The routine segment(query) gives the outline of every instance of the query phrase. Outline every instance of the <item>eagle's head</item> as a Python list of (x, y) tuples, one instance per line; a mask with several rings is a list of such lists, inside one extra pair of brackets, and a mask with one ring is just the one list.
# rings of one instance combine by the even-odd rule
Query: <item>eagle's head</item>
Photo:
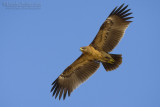
[(89, 51), (89, 50), (88, 46), (84, 47), (80, 47), (80, 50), (84, 53), (88, 53)]
[(86, 52), (87, 50), (87, 48), (85, 47), (80, 47), (80, 49), (82, 52)]

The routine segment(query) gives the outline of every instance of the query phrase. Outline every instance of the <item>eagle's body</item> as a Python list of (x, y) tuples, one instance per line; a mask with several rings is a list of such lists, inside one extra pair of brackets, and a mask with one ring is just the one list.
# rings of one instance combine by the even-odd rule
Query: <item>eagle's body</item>
[(129, 6), (122, 7), (125, 5), (123, 4), (118, 8), (116, 7), (110, 14), (109, 16), (101, 26), (99, 31), (94, 39), (91, 43), (91, 44), (85, 47), (81, 47), (80, 50), (82, 51), (82, 55), (69, 66), (65, 69), (63, 73), (52, 83), (53, 87), (52, 86), (51, 93), (53, 90), (53, 97), (55, 94), (55, 99), (59, 94), (59, 100), (63, 94), (63, 99), (65, 99), (67, 92), (69, 97), (71, 93), (71, 92), (82, 83), (88, 79), (91, 75), (95, 73), (98, 68), (100, 67), (101, 62), (106, 71), (111, 71), (119, 67), (119, 66), (122, 62), (122, 58), (121, 54), (110, 54), (110, 53), (116, 46), (119, 42), (123, 36), (126, 29), (131, 22), (132, 21), (127, 21), (132, 18), (134, 17), (126, 17), (133, 13), (129, 13), (127, 12), (131, 10), (129, 9), (125, 9)]
[(86, 57), (85, 58), (85, 59), (90, 60), (94, 60), (102, 62), (106, 62), (110, 63), (114, 62), (114, 59), (107, 53), (102, 50), (97, 50), (92, 46), (88, 45), (90, 46), (82, 47), (80, 49), (83, 53), (83, 55), (84, 53)]

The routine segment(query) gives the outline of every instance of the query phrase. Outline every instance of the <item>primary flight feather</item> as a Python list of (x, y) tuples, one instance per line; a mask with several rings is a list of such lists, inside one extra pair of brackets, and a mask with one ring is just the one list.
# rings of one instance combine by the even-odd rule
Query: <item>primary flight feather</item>
[(91, 44), (85, 47), (81, 47), (80, 50), (82, 51), (82, 55), (69, 66), (64, 70), (62, 74), (52, 83), (53, 87), (52, 86), (51, 92), (53, 92), (53, 97), (54, 95), (56, 99), (59, 94), (59, 98), (60, 100), (63, 94), (63, 99), (65, 99), (66, 95), (70, 96), (71, 92), (82, 83), (88, 79), (100, 66), (101, 62), (107, 72), (115, 69), (119, 67), (119, 66), (122, 62), (122, 59), (121, 54), (112, 54), (108, 53), (111, 52), (119, 42), (123, 36), (127, 27), (133, 21), (127, 21), (132, 18), (134, 17), (127, 17), (133, 13), (129, 13), (130, 9), (127, 9), (128, 5), (126, 6), (125, 7), (123, 3), (119, 8), (116, 7), (110, 14), (100, 28), (100, 29), (93, 41), (92, 40)]

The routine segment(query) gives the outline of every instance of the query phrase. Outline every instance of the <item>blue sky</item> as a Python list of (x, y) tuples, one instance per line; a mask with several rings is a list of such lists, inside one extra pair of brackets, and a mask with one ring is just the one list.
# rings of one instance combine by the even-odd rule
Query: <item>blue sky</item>
[[(159, 6), (160, 2), (157, 0), (96, 0), (83, 0), (79, 1), (71, 0), (61, 0), (57, 1), (53, 0), (48, 0), (44, 1), (40, 0), (8, 0), (7, 2), (4, 0), (0, 0), (0, 51), (0, 107), (73, 107), (118, 107), (160, 107), (160, 56), (160, 49), (159, 51), (160, 41), (159, 29), (160, 21)], [(79, 47), (88, 45), (93, 40), (101, 25), (115, 6), (119, 6), (123, 3), (128, 4), (132, 10), (134, 19), (126, 31), (125, 35), (119, 44), (112, 53), (123, 54), (123, 63), (119, 68), (111, 72), (106, 72), (102, 66), (98, 70), (92, 77), (73, 92), (70, 97), (67, 97), (65, 101), (56, 99), (50, 94), (51, 84), (63, 71), (70, 64), (81, 54)], [(28, 3), (31, 7), (23, 8), (11, 8), (8, 6), (15, 3), (19, 4), (24, 3)]]

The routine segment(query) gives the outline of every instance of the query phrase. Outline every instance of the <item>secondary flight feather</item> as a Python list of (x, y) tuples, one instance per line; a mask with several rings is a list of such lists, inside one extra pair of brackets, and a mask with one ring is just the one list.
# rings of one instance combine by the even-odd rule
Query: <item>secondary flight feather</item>
[(92, 40), (91, 44), (85, 47), (81, 47), (80, 50), (82, 51), (82, 55), (69, 66), (64, 70), (62, 74), (52, 83), (53, 87), (52, 86), (51, 92), (53, 92), (53, 97), (54, 95), (56, 99), (59, 94), (59, 98), (60, 100), (63, 94), (63, 99), (65, 99), (68, 92), (68, 96), (70, 96), (71, 92), (75, 89), (82, 83), (88, 79), (91, 75), (95, 73), (98, 68), (100, 67), (101, 62), (106, 71), (110, 71), (115, 69), (119, 67), (119, 66), (122, 62), (122, 55), (120, 54), (112, 54), (108, 53), (111, 52), (116, 46), (119, 42), (123, 36), (128, 26), (132, 21), (129, 21), (129, 19), (134, 18), (129, 16), (132, 14), (128, 8), (127, 10), (128, 6), (127, 4), (125, 7), (123, 3), (119, 8), (114, 8), (113, 10), (105, 21), (100, 28), (100, 29), (93, 41)]

